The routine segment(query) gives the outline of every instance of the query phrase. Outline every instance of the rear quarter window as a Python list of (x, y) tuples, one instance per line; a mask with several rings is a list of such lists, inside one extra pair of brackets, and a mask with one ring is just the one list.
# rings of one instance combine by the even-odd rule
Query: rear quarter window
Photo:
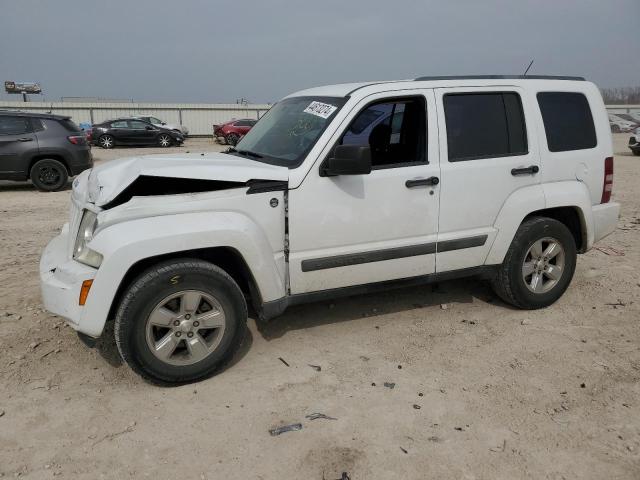
[(537, 98), (544, 124), (548, 148), (552, 152), (559, 152), (594, 148), (598, 144), (592, 115), (588, 101), (584, 94), (572, 92), (539, 92)]
[(59, 120), (59, 122), (67, 131), (72, 132), (81, 132), (82, 130), (73, 121), (69, 119), (64, 119), (66, 120)]

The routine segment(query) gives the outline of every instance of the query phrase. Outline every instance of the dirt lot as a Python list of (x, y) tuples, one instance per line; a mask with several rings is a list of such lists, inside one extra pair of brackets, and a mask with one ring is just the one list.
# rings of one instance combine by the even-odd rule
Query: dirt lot
[[(615, 198), (624, 204), (618, 230), (601, 244), (625, 253), (620, 257), (595, 249), (580, 257), (574, 281), (565, 296), (553, 307), (537, 312), (516, 311), (500, 302), (482, 282), (466, 280), (294, 308), (265, 327), (250, 321), (251, 338), (230, 369), (202, 383), (174, 388), (159, 388), (143, 382), (120, 362), (110, 337), (93, 350), (84, 346), (63, 321), (41, 310), (38, 281), (38, 258), (43, 247), (66, 220), (69, 191), (48, 194), (36, 192), (28, 184), (0, 184), (0, 476), (29, 478), (112, 479), (136, 478), (173, 479), (338, 479), (344, 471), (353, 479), (515, 479), (640, 479), (640, 189), (640, 159), (632, 157), (626, 148), (627, 135), (616, 135)], [(220, 149), (208, 140), (189, 140), (181, 150), (198, 151)], [(302, 422), (302, 430), (271, 437), (267, 431), (274, 426)], [(132, 150), (93, 150), (99, 162), (132, 154)], [(318, 411), (338, 420), (309, 420), (304, 417)], [(155, 153), (154, 149), (137, 149), (134, 154)]]

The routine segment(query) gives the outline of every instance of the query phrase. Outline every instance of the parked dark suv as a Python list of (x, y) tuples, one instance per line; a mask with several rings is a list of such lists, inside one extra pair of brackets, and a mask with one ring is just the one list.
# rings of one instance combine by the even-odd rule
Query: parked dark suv
[(43, 114), (5, 110), (0, 110), (0, 180), (26, 181), (30, 178), (35, 186), (42, 191), (54, 191), (65, 187), (70, 176), (74, 176), (93, 166), (92, 154), (84, 132), (69, 117), (50, 114)]
[(93, 125), (91, 133), (91, 142), (95, 145), (108, 149), (118, 145), (156, 145), (162, 147), (169, 147), (172, 145), (179, 145), (183, 143), (184, 137), (181, 132), (168, 129), (139, 119), (125, 118), (119, 118), (106, 121), (102, 123)]

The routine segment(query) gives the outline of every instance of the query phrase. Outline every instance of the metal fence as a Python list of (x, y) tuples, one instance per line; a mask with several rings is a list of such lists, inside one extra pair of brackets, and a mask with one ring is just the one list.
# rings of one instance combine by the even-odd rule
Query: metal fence
[(170, 124), (185, 125), (189, 130), (189, 134), (197, 136), (206, 135), (212, 135), (212, 125), (222, 123), (231, 120), (244, 118), (259, 119), (271, 106), (267, 104), (170, 104), (146, 103), (112, 103), (90, 102), (30, 102), (4, 101), (0, 100), (0, 109), (13, 109), (25, 111), (44, 113), (51, 113), (70, 116), (76, 123), (87, 123), (94, 124), (113, 118), (125, 116), (154, 116)]
[[(236, 119), (245, 118), (259, 119), (271, 106), (266, 104), (173, 104), (121, 102), (115, 103), (91, 102), (32, 102), (6, 101), (0, 100), (0, 109), (15, 109), (45, 113), (52, 113), (69, 116), (77, 123), (98, 123), (113, 118), (123, 116), (151, 115), (171, 124), (185, 125), (189, 130), (189, 135), (200, 136), (212, 135), (212, 125)], [(608, 105), (607, 109), (610, 114), (618, 114), (622, 113), (640, 115), (640, 105)]]

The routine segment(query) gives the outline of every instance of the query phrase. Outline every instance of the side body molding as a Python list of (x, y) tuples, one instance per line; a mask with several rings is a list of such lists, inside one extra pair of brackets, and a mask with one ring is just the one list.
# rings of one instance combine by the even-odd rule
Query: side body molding
[(249, 266), (264, 303), (282, 297), (286, 294), (284, 279), (284, 252), (275, 252), (263, 230), (248, 217), (241, 213), (224, 211), (192, 213), (135, 219), (110, 226), (99, 232), (88, 246), (103, 255), (105, 260), (97, 272), (91, 291), (100, 295), (89, 295), (81, 320), (83, 331), (90, 335), (100, 336), (118, 288), (126, 272), (136, 263), (147, 258), (165, 254), (178, 254), (182, 251), (216, 247), (230, 247), (237, 251)]

